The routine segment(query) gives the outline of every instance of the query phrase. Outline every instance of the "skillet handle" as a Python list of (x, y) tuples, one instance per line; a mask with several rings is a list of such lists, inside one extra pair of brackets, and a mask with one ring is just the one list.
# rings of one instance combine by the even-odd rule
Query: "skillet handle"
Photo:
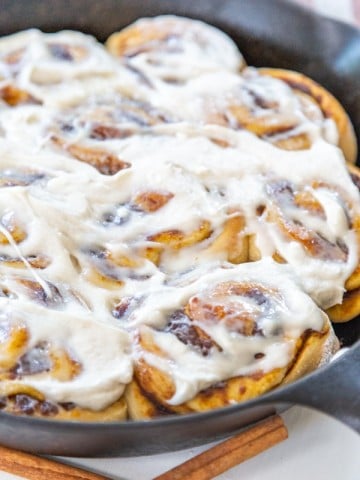
[(320, 369), (309, 376), (302, 379), (293, 384), (291, 384), (282, 391), (274, 391), (270, 396), (277, 401), (283, 403), (294, 403), (314, 408), (330, 415), (341, 421), (359, 433), (360, 433), (360, 340), (359, 342), (327, 366)]

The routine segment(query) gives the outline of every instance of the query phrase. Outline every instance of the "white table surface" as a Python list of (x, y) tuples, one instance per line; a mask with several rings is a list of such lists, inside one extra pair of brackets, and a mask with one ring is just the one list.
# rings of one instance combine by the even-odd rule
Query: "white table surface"
[[(312, 410), (299, 407), (294, 407), (283, 414), (283, 418), (289, 430), (289, 439), (248, 461), (217, 477), (221, 480), (360, 480), (360, 436), (350, 429), (331, 418)], [(88, 459), (81, 458), (65, 459), (70, 463), (96, 471), (116, 480), (149, 480), (209, 447), (210, 445), (177, 452), (157, 455), (147, 457)], [(0, 472), (0, 480), (13, 480), (19, 477)]]

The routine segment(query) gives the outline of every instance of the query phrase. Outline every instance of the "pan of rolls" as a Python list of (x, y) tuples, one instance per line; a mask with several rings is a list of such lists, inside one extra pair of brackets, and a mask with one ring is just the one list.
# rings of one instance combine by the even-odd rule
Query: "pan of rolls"
[[(360, 119), (350, 111), (360, 99), (360, 85), (341, 53), (348, 38), (360, 39), (358, 32), (281, 1), (259, 1), (226, 2), (219, 17), (214, 2), (204, 2), (203, 12), (189, 2), (158, 1), (143, 9), (140, 3), (105, 1), (98, 19), (96, 2), (78, 2), (74, 8), (83, 20), (58, 16), (66, 6), (59, 0), (51, 13), (42, 2), (20, 2), (24, 10), (17, 11), (10, 2), (0, 29), (0, 152), (0, 443), (24, 450), (62, 455), (146, 454), (198, 444), (224, 436), (273, 412), (276, 408), (297, 402), (325, 410), (359, 430), (358, 403), (360, 388), (355, 368), (359, 358), (360, 270), (360, 171), (356, 165)], [(335, 33), (336, 62), (331, 64), (321, 43), (312, 50), (301, 28), (305, 21), (313, 25), (314, 35), (331, 26)], [(268, 40), (263, 18), (267, 9), (284, 21)], [(294, 21), (294, 46), (282, 44), (289, 15)], [(343, 67), (344, 90), (330, 88)], [(325, 71), (331, 71), (329, 87), (320, 81)], [(12, 13), (11, 32), (3, 23)], [(313, 75), (314, 58), (318, 58), (318, 75)], [(248, 26), (258, 25), (249, 39)], [(354, 93), (350, 102), (349, 84)]]

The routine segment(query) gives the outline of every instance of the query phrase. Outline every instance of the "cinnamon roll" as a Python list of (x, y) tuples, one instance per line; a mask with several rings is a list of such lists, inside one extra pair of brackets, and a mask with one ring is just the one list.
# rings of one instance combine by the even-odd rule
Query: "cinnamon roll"
[[(289, 263), (299, 277), (305, 289), (322, 308), (328, 308), (342, 302), (344, 291), (357, 283), (359, 264), (359, 242), (358, 227), (360, 218), (359, 201), (359, 192), (351, 180), (344, 164), (338, 163), (339, 158), (331, 146), (324, 145), (312, 148), (312, 157), (318, 166), (302, 163), (298, 155), (274, 162), (266, 162), (269, 170), (262, 175), (256, 201), (248, 212), (248, 218), (250, 237), (249, 256), (251, 260), (256, 260), (265, 255), (271, 254), (275, 260), (281, 263)], [(317, 154), (324, 147), (330, 156), (315, 160)]]
[[(331, 120), (335, 123), (338, 137), (338, 141), (336, 143), (343, 152), (346, 160), (351, 163), (355, 163), (357, 158), (357, 143), (354, 130), (351, 122), (346, 112), (343, 107), (335, 97), (326, 89), (310, 78), (298, 72), (288, 70), (278, 69), (263, 68), (258, 71), (262, 75), (278, 79), (287, 84), (299, 99), (303, 107), (304, 114), (309, 118), (315, 120), (315, 107), (319, 108), (323, 117), (324, 130), (327, 121)], [(292, 149), (291, 140), (289, 144), (280, 141), (278, 145), (282, 148), (288, 148)], [(293, 142), (296, 144), (296, 137)]]
[(118, 64), (94, 38), (79, 32), (65, 31), (52, 34), (46, 34), (36, 29), (32, 29), (5, 37), (0, 40), (0, 99), (11, 105), (22, 103), (42, 103), (47, 106), (67, 106), (75, 104), (93, 93), (106, 91), (109, 87), (119, 83), (117, 77), (121, 72), (122, 78), (121, 88), (127, 91), (133, 88), (135, 81), (132, 74)]
[[(360, 314), (360, 264), (358, 263), (355, 269), (346, 281), (345, 286), (346, 290), (343, 297), (342, 302), (335, 305), (326, 311), (333, 322), (345, 322), (351, 320)], [(360, 192), (360, 171), (358, 167), (349, 164), (348, 167), (352, 181)], [(359, 223), (357, 222), (354, 227), (358, 241), (358, 245), (360, 245), (359, 228)]]
[(140, 73), (151, 88), (159, 80), (169, 85), (180, 85), (192, 78), (207, 72), (222, 70), (237, 72), (244, 67), (244, 61), (236, 46), (228, 36), (215, 28), (200, 21), (168, 15), (141, 19), (120, 31), (111, 35), (106, 43), (109, 52)]
[[(139, 314), (143, 319), (145, 310), (148, 314), (148, 321), (137, 323), (136, 311), (129, 319), (139, 327), (134, 332), (136, 354), (134, 379), (127, 388), (126, 395), (130, 417), (136, 419), (152, 418), (157, 415), (201, 411), (221, 407), (250, 399), (298, 377), (315, 368), (337, 344), (327, 317), (299, 288), (293, 280), (289, 268), (266, 260), (261, 262), (228, 267), (206, 275), (187, 285), (165, 293), (157, 292), (139, 307)], [(155, 317), (151, 310), (156, 303), (158, 307)]]
[(357, 142), (351, 122), (345, 111), (338, 101), (326, 90), (308, 77), (296, 72), (272, 69), (256, 69), (249, 66), (238, 75), (223, 71), (205, 75), (191, 81), (174, 95), (165, 91), (157, 101), (162, 107), (175, 112), (185, 120), (197, 124), (211, 124), (220, 125), (235, 130), (247, 130), (264, 140), (283, 150), (307, 150), (320, 137), (332, 144), (339, 146), (348, 162), (355, 163), (357, 152)]
[[(97, 325), (86, 317), (73, 317), (74, 324), (70, 325), (65, 314), (60, 311), (52, 311), (51, 318), (47, 318), (46, 309), (8, 297), (0, 297), (1, 310), (0, 329), (2, 340), (0, 346), (0, 396), (1, 408), (10, 413), (43, 417), (62, 420), (86, 420), (90, 421), (123, 420), (127, 415), (126, 404), (122, 394), (131, 377), (131, 362), (127, 350), (128, 341), (127, 334), (115, 328)], [(54, 339), (52, 332), (55, 328), (62, 332)], [(102, 397), (95, 395), (101, 383)], [(18, 308), (11, 308), (15, 302)]]

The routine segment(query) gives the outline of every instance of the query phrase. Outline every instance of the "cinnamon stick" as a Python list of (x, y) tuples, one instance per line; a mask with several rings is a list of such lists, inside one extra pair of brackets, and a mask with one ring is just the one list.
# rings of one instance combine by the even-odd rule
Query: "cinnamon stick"
[(255, 456), (263, 451), (284, 440), (288, 437), (288, 432), (281, 418), (277, 415), (257, 424), (253, 427), (209, 449), (186, 462), (153, 479), (154, 480), (209, 480), (240, 463)]
[[(233, 437), (213, 447), (175, 468), (157, 477), (152, 480), (209, 480), (240, 463), (251, 458), (288, 437), (287, 430), (281, 418), (276, 415)], [(82, 469), (37, 456), (0, 446), (0, 470), (32, 480), (111, 480), (107, 477), (86, 471)]]
[(81, 469), (44, 458), (25, 453), (0, 446), (0, 470), (16, 475), (18, 475), (30, 480), (109, 480), (109, 477), (104, 476), (85, 471)]

